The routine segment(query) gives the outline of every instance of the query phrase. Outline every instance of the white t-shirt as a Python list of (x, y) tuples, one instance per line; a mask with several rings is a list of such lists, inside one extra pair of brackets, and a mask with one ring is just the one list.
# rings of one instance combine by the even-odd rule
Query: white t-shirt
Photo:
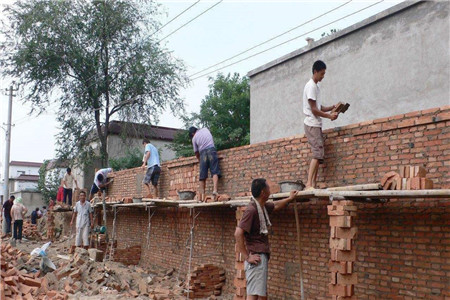
[(82, 228), (86, 226), (89, 226), (90, 220), (89, 214), (93, 211), (92, 210), (89, 201), (85, 201), (85, 203), (81, 205), (81, 201), (77, 201), (74, 210), (77, 214), (76, 224), (76, 228)]
[[(112, 169), (110, 168), (104, 168), (106, 169), (101, 169), (95, 173), (94, 182), (94, 183), (99, 189), (101, 184), (105, 184), (107, 181), (107, 177), (108, 173), (112, 172)], [(99, 174), (102, 174), (103, 178), (104, 179), (100, 182), (97, 177), (98, 177)]]
[(303, 112), (305, 115), (304, 124), (305, 124), (311, 127), (322, 127), (322, 121), (321, 117), (317, 116), (317, 117), (313, 115), (311, 108), (309, 104), (308, 99), (316, 100), (316, 105), (319, 110), (321, 109), (320, 91), (319, 86), (315, 83), (313, 79), (310, 79), (305, 86), (303, 96)]

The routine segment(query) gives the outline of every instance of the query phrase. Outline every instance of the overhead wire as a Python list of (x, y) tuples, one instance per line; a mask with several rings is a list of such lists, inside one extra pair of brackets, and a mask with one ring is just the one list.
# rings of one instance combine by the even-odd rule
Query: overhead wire
[(213, 8), (223, 2), (223, 0), (221, 0), (219, 1), (193, 18), (187, 22), (185, 23), (181, 26), (170, 33), (158, 41), (159, 42), (160, 42), (177, 32), (179, 30), (191, 23), (193, 21)]
[(207, 73), (198, 76), (193, 78), (188, 78), (192, 81), (216, 72), (228, 67), (249, 59), (266, 52), (283, 45), (299, 38), (313, 32), (330, 25), (348, 17), (367, 9), (380, 3), (384, 1), (385, 0), (381, 0), (364, 8), (358, 10), (352, 13), (321, 26), (295, 37), (283, 42), (251, 55), (237, 61), (224, 66)]
[(301, 24), (290, 29), (269, 39), (262, 42), (233, 56), (201, 70), (195, 73), (190, 75), (189, 77), (192, 77), (196, 75), (201, 73), (232, 59), (237, 57), (254, 49), (265, 44), (291, 32), (324, 16), (339, 9), (340, 8), (352, 2), (352, 0), (350, 0), (330, 10)]

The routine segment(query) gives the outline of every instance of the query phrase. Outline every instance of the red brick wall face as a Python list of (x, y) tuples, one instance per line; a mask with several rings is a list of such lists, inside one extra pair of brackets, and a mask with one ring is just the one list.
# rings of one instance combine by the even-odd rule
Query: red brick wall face
[[(355, 292), (360, 299), (443, 299), (450, 296), (448, 285), (450, 281), (450, 199), (434, 200), (407, 199), (386, 204), (358, 204), (357, 224), (358, 228), (356, 269), (359, 279)], [(325, 131), (326, 139), (325, 147), (326, 155), (325, 164), (319, 169), (319, 187), (377, 182), (385, 172), (398, 169), (401, 164), (422, 165), (428, 170), (427, 177), (433, 180), (435, 188), (450, 188), (450, 106), (346, 126)], [(306, 179), (310, 156), (310, 151), (305, 137), (302, 135), (218, 152), (223, 175), (218, 190), (234, 197), (248, 195), (252, 178), (264, 177), (272, 181), (272, 192), (277, 192), (277, 182), (288, 179)], [(142, 245), (141, 265), (154, 264), (182, 269), (181, 274), (186, 274), (189, 251), (185, 247), (189, 235), (191, 218), (187, 209), (158, 208), (152, 218), (150, 248), (147, 250), (147, 235), (148, 213), (142, 208), (120, 208), (116, 222), (118, 248)], [(300, 205), (304, 267), (305, 290), (308, 299), (327, 299), (329, 276), (327, 264), (329, 259), (329, 227), (325, 201), (314, 200)], [(196, 219), (193, 264), (212, 263), (222, 265), (226, 270), (227, 282), (226, 291), (233, 292), (235, 210), (230, 208), (196, 209), (200, 214)], [(270, 237), (273, 252), (270, 262), (269, 293), (272, 299), (299, 298), (299, 283), (295, 223), (292, 206), (272, 216), (274, 235)], [(163, 197), (175, 197), (177, 189), (196, 189), (198, 182), (198, 165), (195, 158), (184, 158), (163, 163), (159, 190)], [(116, 180), (110, 188), (109, 196), (119, 197), (146, 195), (145, 189), (141, 183), (143, 171), (138, 168), (116, 172)], [(210, 192), (211, 179), (207, 184)]]

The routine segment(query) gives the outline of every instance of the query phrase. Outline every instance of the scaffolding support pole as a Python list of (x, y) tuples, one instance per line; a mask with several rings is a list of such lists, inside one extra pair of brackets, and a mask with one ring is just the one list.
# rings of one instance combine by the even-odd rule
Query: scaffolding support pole
[(303, 270), (302, 261), (303, 263), (302, 254), (301, 235), (301, 231), (300, 222), (298, 214), (297, 202), (294, 202), (294, 209), (296, 225), (297, 237), (298, 250), (299, 260), (299, 266), (300, 280), (300, 284), (301, 300), (304, 300), (304, 293), (303, 274)]
[(116, 226), (117, 208), (118, 207), (113, 207), (114, 214), (113, 223), (113, 228), (111, 240), (110, 243), (108, 240), (107, 245), (110, 244), (110, 251), (108, 259), (110, 261), (113, 254), (114, 242), (115, 238)]
[(150, 238), (151, 224), (151, 220), (156, 211), (156, 210), (151, 213), (151, 207), (146, 206), (146, 210), (148, 210), (148, 220), (147, 237), (147, 249), (150, 249)]
[(201, 213), (197, 213), (197, 215), (195, 215), (195, 208), (190, 208), (190, 217), (192, 218), (192, 222), (190, 230), (190, 249), (189, 258), (188, 271), (187, 288), (186, 299), (189, 299), (190, 287), (190, 281), (191, 267), (193, 252), (194, 240), (194, 236), (195, 220), (198, 216)]

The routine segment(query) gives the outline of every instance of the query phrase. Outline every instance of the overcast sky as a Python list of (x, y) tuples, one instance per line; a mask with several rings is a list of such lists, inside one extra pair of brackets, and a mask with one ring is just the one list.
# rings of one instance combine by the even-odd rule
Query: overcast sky
[[(208, 76), (215, 76), (219, 71), (225, 74), (237, 72), (243, 75), (256, 68), (306, 45), (305, 37), (311, 37), (318, 40), (323, 32), (328, 32), (332, 29), (343, 29), (397, 4), (403, 1), (239, 1), (223, 1), (166, 39), (166, 48), (173, 51), (173, 55), (183, 60), (188, 68), (188, 75), (194, 74), (287, 31), (338, 7), (343, 6), (282, 36), (193, 77), (213, 71), (210, 75), (193, 80), (188, 88), (184, 89), (181, 94), (184, 99), (189, 112), (198, 112), (201, 101), (208, 92)], [(55, 154), (55, 134), (59, 131), (55, 116), (55, 108), (50, 108), (50, 112), (37, 117), (28, 115), (31, 106), (19, 102), (15, 97), (13, 107), (13, 122), (10, 160), (19, 160), (41, 162), (45, 159), (52, 159)], [(160, 31), (161, 39), (220, 1), (203, 1), (202, 0)], [(163, 25), (197, 1), (159, 1), (165, 13), (160, 16)], [(5, 128), (8, 98), (5, 92), (11, 80), (0, 80), (0, 87), (0, 125)], [(160, 118), (159, 126), (182, 127), (181, 121), (173, 117), (169, 111)], [(0, 138), (0, 162), (4, 162), (5, 144), (5, 132), (2, 128)], [(245, 58), (289, 40), (297, 38), (283, 45), (248, 59)], [(371, 5), (371, 7), (334, 23), (334, 21)], [(243, 61), (218, 71), (215, 70), (243, 59)], [(1, 5), (9, 4), (14, 1), (0, 0)], [(323, 26), (332, 22), (329, 26)]]

